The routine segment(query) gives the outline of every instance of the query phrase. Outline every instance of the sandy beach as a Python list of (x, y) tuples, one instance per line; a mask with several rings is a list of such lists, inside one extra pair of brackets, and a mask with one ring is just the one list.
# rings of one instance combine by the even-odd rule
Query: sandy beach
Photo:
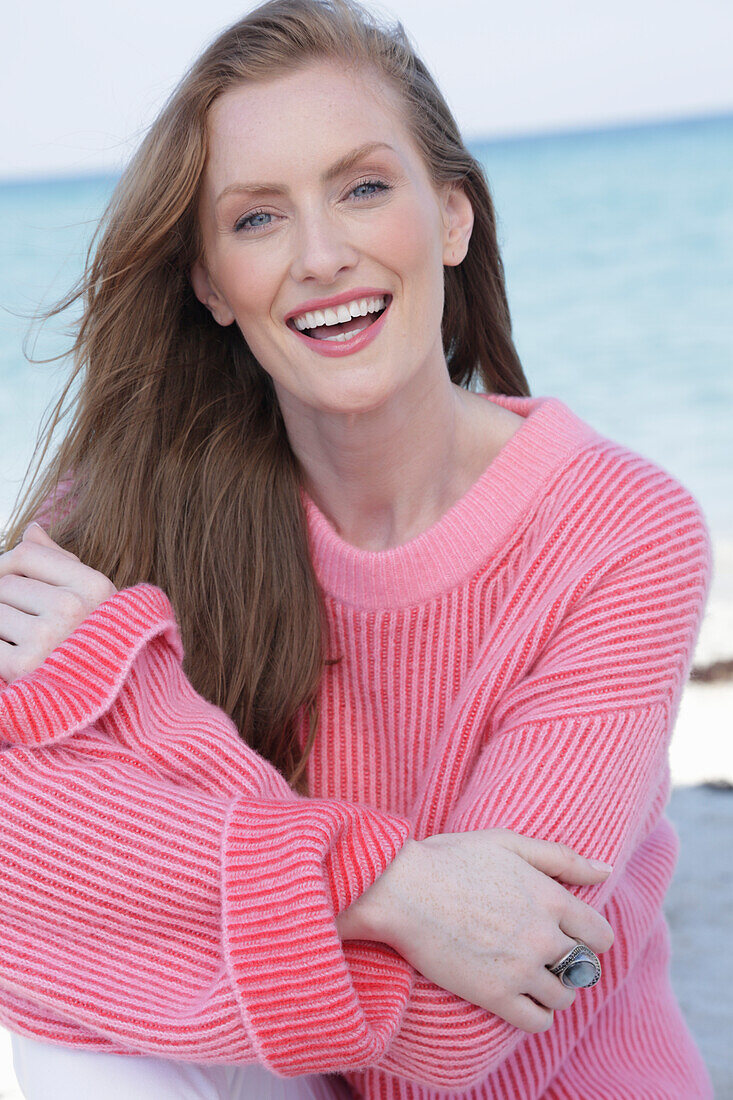
[[(673, 789), (668, 811), (680, 837), (680, 860), (665, 906), (672, 934), (672, 981), (683, 1011), (711, 1073), (719, 1100), (733, 1096), (733, 1061), (730, 1038), (733, 1033), (733, 955), (723, 947), (730, 937), (730, 914), (733, 909), (733, 865), (730, 858), (733, 831), (733, 677), (720, 673), (710, 682), (705, 682), (704, 671), (733, 657), (733, 541), (715, 539), (712, 586), (694, 658), (692, 676), (685, 689), (671, 743), (670, 760)], [(9, 1035), (0, 1028), (0, 1100), (23, 1100), (13, 1072)]]

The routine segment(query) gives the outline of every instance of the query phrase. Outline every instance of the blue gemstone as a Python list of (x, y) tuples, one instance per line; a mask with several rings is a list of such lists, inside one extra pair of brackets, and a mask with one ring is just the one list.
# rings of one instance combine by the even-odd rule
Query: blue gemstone
[(590, 961), (584, 960), (579, 960), (566, 969), (563, 975), (566, 984), (576, 988), (584, 988), (588, 986), (595, 980), (597, 972), (596, 968)]

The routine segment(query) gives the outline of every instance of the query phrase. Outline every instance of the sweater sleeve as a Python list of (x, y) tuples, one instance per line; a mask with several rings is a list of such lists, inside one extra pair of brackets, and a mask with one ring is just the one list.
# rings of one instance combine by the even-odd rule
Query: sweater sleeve
[[(595, 887), (566, 887), (615, 922), (618, 906), (632, 917), (626, 921), (626, 940), (612, 950), (631, 960), (643, 946), (643, 930), (661, 909), (665, 876), (642, 870), (649, 853), (638, 862), (641, 843), (658, 844), (652, 833), (668, 797), (668, 746), (700, 628), (712, 570), (712, 549), (709, 531), (697, 501), (680, 486), (666, 482), (665, 493), (643, 502), (644, 518), (634, 517), (634, 534), (623, 535), (612, 555), (576, 570), (518, 636), (515, 651), (498, 668), (487, 647), (451, 724), (451, 756), (441, 756), (427, 811), (416, 825), (416, 836), (502, 827), (539, 838), (567, 843), (582, 854), (613, 863), (614, 873)], [(498, 1069), (515, 1050), (536, 1040), (498, 1017), (445, 992), (418, 974), (399, 1029), (378, 1069), (443, 1089), (467, 1089)], [(599, 1006), (623, 976), (625, 966), (605, 965), (601, 988), (581, 994)], [(510, 678), (520, 655), (524, 672), (505, 691), (495, 687)], [(479, 721), (478, 737), (475, 719), (482, 697), (498, 700)], [(447, 799), (447, 790), (459, 790), (458, 798)]]
[[(270, 766), (248, 752), (245, 774), (237, 760), (244, 748), (230, 728), (222, 737), (215, 710), (196, 697), (201, 712), (186, 718), (192, 690), (183, 676), (172, 690), (158, 666), (178, 663), (174, 637), (145, 644), (146, 660), (130, 657), (133, 646), (117, 650), (116, 619), (86, 637), (87, 655), (76, 653), (76, 680), (66, 674), (45, 696), (38, 683), (29, 704), (16, 704), (15, 717), (41, 714), (40, 728), (71, 731), (85, 721), (95, 721), (94, 736), (132, 753), (132, 768), (140, 770), (139, 754), (169, 785), (230, 791), (225, 817), (213, 830), (223, 842), (221, 863), (207, 863), (218, 902), (209, 926), (223, 929), (222, 983), (231, 1015), (196, 1016), (202, 991), (185, 983), (170, 997), (171, 942), (159, 944), (162, 965), (138, 983), (147, 996), (160, 987), (166, 1012), (175, 1006), (191, 1029), (163, 1014), (157, 1000), (141, 1032), (125, 1004), (108, 1026), (111, 998), (109, 976), (84, 1027), (126, 1047), (199, 1060), (258, 1060), (283, 1075), (334, 1070), (357, 1075), (388, 1073), (442, 1089), (465, 1089), (501, 1065), (520, 1043), (534, 1038), (425, 980), (385, 945), (357, 941), (340, 945), (331, 938), (334, 926), (325, 920), (324, 970), (309, 935), (314, 899), (306, 890), (303, 907), (297, 905), (304, 874), (321, 903), (326, 882), (333, 912), (346, 907), (387, 865), (370, 866), (375, 853), (359, 847), (363, 862), (327, 834), (338, 859), (331, 858), (321, 822), (315, 824), (317, 873), (307, 876), (298, 839), (304, 822), (314, 823)], [(427, 817), (415, 835), (501, 826), (573, 844), (585, 853), (615, 860), (617, 869), (609, 882), (582, 896), (601, 908), (622, 877), (656, 786), (698, 630), (709, 578), (710, 544), (704, 522), (692, 499), (673, 531), (665, 516), (607, 560), (571, 577), (559, 599), (533, 612), (532, 627), (518, 644), (524, 668), (485, 719), (478, 739), (469, 741), (477, 696), (511, 677), (511, 670), (492, 664), (490, 647), (479, 661), (451, 724), (452, 757), (441, 760)], [(329, 802), (324, 805), (360, 814), (346, 832), (353, 843), (361, 844), (365, 808)], [(187, 852), (197, 804), (184, 801), (182, 834)], [(89, 976), (85, 974), (74, 991), (75, 1002), (88, 1003)], [(139, 965), (123, 935), (124, 975)], [(66, 1021), (81, 1018), (58, 998), (51, 1007)], [(82, 914), (75, 936), (83, 944), (93, 922)], [(182, 860), (180, 845), (166, 851), (172, 871)], [(88, 764), (87, 742), (76, 732), (76, 752)], [(215, 729), (219, 731), (216, 752), (201, 756)], [(279, 798), (292, 803), (293, 818), (280, 814)], [(72, 887), (83, 896), (89, 880), (77, 878)], [(108, 665), (106, 697), (98, 666)], [(98, 834), (90, 828), (85, 845), (99, 844)], [(49, 678), (56, 668), (50, 657), (43, 672)], [(105, 790), (108, 813), (115, 786)], [(445, 799), (448, 789), (459, 792), (458, 801)], [(51, 986), (60, 980), (51, 963)], [(130, 813), (140, 803), (133, 792)], [(22, 979), (15, 988), (28, 996)]]
[(362, 893), (394, 858), (409, 834), (409, 822), (363, 805), (297, 796), (276, 769), (242, 742), (227, 716), (196, 694), (183, 672), (180, 640), (167, 597), (151, 585), (137, 585), (108, 599), (31, 675), (0, 687), (2, 855), (0, 859), (2, 953), (0, 957), (0, 1020), (13, 1030), (94, 1049), (146, 1053), (193, 1061), (260, 1062), (285, 1076), (366, 1065), (378, 1059), (396, 1028), (411, 982), (408, 965), (394, 953), (381, 952), (382, 979), (362, 991), (355, 986), (335, 925), (335, 915)]

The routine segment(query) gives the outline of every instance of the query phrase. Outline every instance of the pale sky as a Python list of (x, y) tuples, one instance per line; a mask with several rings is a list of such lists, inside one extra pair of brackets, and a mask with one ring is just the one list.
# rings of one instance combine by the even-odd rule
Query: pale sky
[[(724, 0), (484, 0), (391, 0), (378, 6), (401, 19), (440, 84), (467, 138), (733, 111), (733, 1)], [(121, 0), (32, 0), (7, 6), (2, 18), (3, 55), (0, 79), (3, 109), (0, 115), (1, 178), (117, 170), (190, 61), (217, 32), (255, 5), (226, 0)]]

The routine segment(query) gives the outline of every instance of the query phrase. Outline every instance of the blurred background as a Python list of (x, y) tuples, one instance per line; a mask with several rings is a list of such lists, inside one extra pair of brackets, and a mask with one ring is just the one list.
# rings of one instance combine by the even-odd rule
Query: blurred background
[[(442, 88), (470, 145), (486, 167), (496, 204), (517, 346), (533, 395), (557, 395), (594, 428), (662, 465), (696, 496), (706, 515), (714, 542), (714, 577), (690, 681), (685, 690), (670, 752), (674, 789), (669, 812), (682, 838), (679, 869), (666, 906), (673, 935), (673, 982), (721, 1096), (733, 1096), (733, 1069), (727, 1047), (733, 1024), (733, 961), (712, 948), (727, 936), (733, 879), (726, 851), (733, 831), (733, 271), (733, 6), (726, 0), (617, 0), (612, 6), (569, 0), (449, 0), (394, 0), (371, 8), (401, 19)], [(94, 0), (35, 0), (4, 10), (0, 181), (0, 525), (5, 523), (31, 456), (41, 418), (64, 378), (65, 364), (33, 365), (22, 354), (29, 314), (49, 306), (72, 284), (119, 171), (186, 66), (218, 31), (251, 8), (226, 0), (98, 3)], [(56, 355), (68, 345), (67, 318), (44, 325), (29, 346), (38, 358)], [(0, 1097), (17, 1096), (5, 1039), (0, 1056)]]

